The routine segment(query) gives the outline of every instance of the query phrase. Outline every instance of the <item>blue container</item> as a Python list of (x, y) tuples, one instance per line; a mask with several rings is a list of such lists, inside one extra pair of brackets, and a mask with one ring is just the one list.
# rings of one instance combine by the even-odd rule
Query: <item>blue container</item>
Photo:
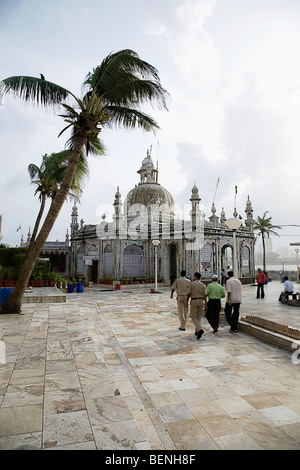
[(68, 293), (73, 293), (74, 291), (74, 284), (68, 284)]
[(13, 288), (3, 287), (1, 287), (0, 290), (0, 309), (4, 303), (13, 290)]
[(77, 282), (76, 291), (78, 293), (83, 293), (84, 291), (84, 283), (82, 282)]

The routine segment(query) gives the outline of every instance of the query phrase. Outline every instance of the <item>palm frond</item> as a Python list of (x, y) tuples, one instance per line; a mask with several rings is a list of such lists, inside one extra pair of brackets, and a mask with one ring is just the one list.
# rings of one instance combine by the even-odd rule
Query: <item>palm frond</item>
[(115, 124), (118, 128), (123, 126), (128, 129), (133, 129), (138, 127), (147, 132), (152, 130), (159, 129), (157, 122), (150, 116), (137, 110), (132, 108), (128, 108), (120, 106), (112, 106), (107, 108), (110, 113), (113, 117), (104, 125), (111, 127)]
[(148, 63), (140, 59), (138, 55), (133, 51), (129, 50), (123, 50), (113, 54), (108, 55), (99, 66), (90, 73), (86, 78), (85, 84), (99, 96), (109, 104), (123, 105), (127, 106), (135, 102), (137, 105), (145, 101), (156, 102), (162, 108), (167, 108), (166, 103), (167, 92), (161, 85), (157, 69)]
[(44, 106), (54, 105), (52, 106), (60, 105), (69, 95), (73, 96), (71, 92), (60, 86), (51, 82), (34, 77), (22, 76), (14, 76), (2, 80), (0, 84), (0, 95), (4, 95), (11, 92), (18, 96), (23, 101), (30, 101), (39, 105)]

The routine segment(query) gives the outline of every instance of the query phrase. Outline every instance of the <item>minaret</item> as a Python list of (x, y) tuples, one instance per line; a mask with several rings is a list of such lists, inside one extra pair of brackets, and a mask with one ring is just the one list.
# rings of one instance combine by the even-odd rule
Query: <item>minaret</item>
[(222, 210), (220, 214), (221, 218), (220, 216), (220, 221), (223, 225), (225, 223), (227, 219), (226, 220), (225, 210), (224, 212), (224, 207), (222, 207)]
[(32, 234), (31, 236), (30, 226), (29, 229), (27, 236), (27, 242), (30, 243), (31, 239)]
[(253, 217), (253, 211), (252, 204), (248, 195), (245, 212), (247, 216), (245, 223), (246, 226), (252, 231), (253, 231), (254, 222)]
[(209, 217), (210, 222), (212, 222), (215, 227), (217, 226), (219, 221), (219, 217), (217, 216), (216, 215), (216, 210), (214, 202), (212, 204), (211, 210), (212, 214), (213, 215)]
[(78, 221), (78, 209), (76, 204), (76, 200), (75, 199), (74, 205), (72, 209), (71, 220), (71, 226), (70, 224), (71, 230), (71, 238), (73, 235), (74, 231), (78, 230), (79, 226)]
[(66, 247), (69, 247), (69, 238), (70, 240), (68, 229), (67, 230), (65, 238), (65, 243)]
[(113, 219), (115, 220), (118, 218), (122, 217), (122, 207), (121, 194), (119, 190), (119, 186), (117, 186), (117, 192), (115, 193), (114, 208), (114, 212)]
[(199, 220), (200, 215), (200, 211), (199, 204), (201, 200), (199, 196), (199, 191), (195, 183), (192, 189), (192, 194), (190, 200), (192, 204), (192, 209), (190, 213), (191, 217), (192, 226), (192, 230), (196, 230), (197, 226), (199, 226), (200, 218)]

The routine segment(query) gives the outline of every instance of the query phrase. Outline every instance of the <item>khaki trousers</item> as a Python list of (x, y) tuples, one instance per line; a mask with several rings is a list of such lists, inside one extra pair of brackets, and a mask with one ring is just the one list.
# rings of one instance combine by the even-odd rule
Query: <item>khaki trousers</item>
[(198, 332), (202, 329), (201, 322), (202, 315), (203, 309), (203, 301), (202, 299), (199, 299), (195, 300), (191, 300), (190, 313), (191, 319), (193, 322), (195, 326), (195, 331)]
[(179, 296), (177, 300), (178, 314), (180, 321), (180, 328), (185, 329), (186, 327), (187, 320), (188, 314), (188, 308), (186, 304), (186, 296)]

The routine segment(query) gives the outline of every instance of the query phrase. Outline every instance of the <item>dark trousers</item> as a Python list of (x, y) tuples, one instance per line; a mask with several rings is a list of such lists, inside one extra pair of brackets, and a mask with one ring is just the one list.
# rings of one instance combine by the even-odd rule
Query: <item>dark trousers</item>
[(221, 301), (218, 299), (209, 299), (207, 305), (208, 309), (207, 307), (206, 317), (209, 323), (214, 330), (217, 330), (219, 326), (219, 316), (221, 308)]
[(240, 303), (234, 303), (230, 305), (230, 304), (226, 302), (225, 309), (225, 313), (226, 319), (231, 328), (231, 330), (237, 330), (239, 315)]
[(264, 283), (258, 283), (257, 292), (257, 296), (255, 297), (260, 298), (260, 292), (261, 294), (261, 298), (263, 299), (265, 297), (264, 290)]
[(283, 303), (287, 303), (288, 299), (288, 295), (290, 294), (290, 295), (294, 293), (292, 292), (282, 292), (280, 295), (279, 299), (278, 300)]

